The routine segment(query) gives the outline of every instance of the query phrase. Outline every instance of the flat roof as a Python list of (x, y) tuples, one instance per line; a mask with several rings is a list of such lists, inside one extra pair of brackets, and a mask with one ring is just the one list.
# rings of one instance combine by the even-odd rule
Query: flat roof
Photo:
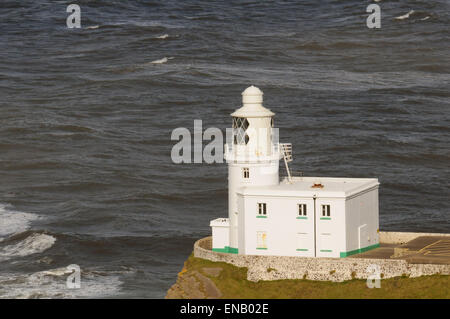
[(228, 227), (229, 225), (229, 218), (217, 218), (215, 219), (210, 221), (210, 226), (223, 227)]
[(310, 197), (316, 196), (317, 197), (348, 197), (374, 187), (378, 187), (379, 183), (377, 178), (343, 178), (321, 177), (292, 177), (292, 182), (288, 182), (286, 178), (277, 185), (265, 186), (252, 186), (239, 188), (237, 193), (244, 195), (269, 196)]

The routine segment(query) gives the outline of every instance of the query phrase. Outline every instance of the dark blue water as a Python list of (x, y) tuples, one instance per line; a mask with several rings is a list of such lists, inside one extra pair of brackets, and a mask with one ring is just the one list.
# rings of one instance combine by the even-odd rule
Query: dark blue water
[[(232, 124), (229, 114), (241, 105), (241, 92), (252, 83), (265, 92), (265, 105), (275, 112), (282, 142), (292, 142), (294, 149), (293, 169), (312, 176), (378, 177), (380, 181), (380, 225), (382, 230), (399, 231), (449, 232), (450, 118), (449, 0), (381, 1), (382, 29), (372, 30), (366, 27), (366, 8), (370, 1), (80, 1), (3, 1), (0, 7), (0, 297), (163, 297), (189, 254), (196, 239), (209, 235), (209, 220), (227, 215), (227, 180), (225, 164), (173, 164), (169, 155), (174, 142), (170, 140), (172, 129), (179, 127), (193, 128), (193, 119), (202, 119), (204, 127), (226, 128)], [(82, 289), (66, 289), (64, 267), (77, 263), (82, 269)], [(71, 2), (81, 6), (81, 29), (68, 29), (66, 8)], [(406, 20), (394, 18), (415, 10)], [(150, 63), (167, 57), (167, 63)]]

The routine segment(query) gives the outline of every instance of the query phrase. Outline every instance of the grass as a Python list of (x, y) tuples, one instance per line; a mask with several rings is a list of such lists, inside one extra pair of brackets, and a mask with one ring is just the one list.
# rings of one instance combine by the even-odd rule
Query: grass
[[(247, 280), (247, 268), (241, 268), (222, 262), (213, 262), (195, 257), (191, 255), (185, 263), (186, 272), (198, 271), (211, 279), (222, 293), (224, 298), (246, 298), (255, 299), (260, 298), (275, 299), (280, 298), (284, 299), (297, 298), (332, 298), (395, 299), (409, 298), (413, 299), (432, 298), (439, 298), (450, 299), (450, 275), (436, 275), (414, 278), (400, 277), (381, 280), (381, 288), (375, 288), (369, 289), (366, 285), (366, 281), (355, 279), (339, 283), (324, 281), (314, 281), (302, 279), (252, 282)], [(202, 267), (219, 267), (223, 269), (218, 277), (209, 276), (203, 272)]]

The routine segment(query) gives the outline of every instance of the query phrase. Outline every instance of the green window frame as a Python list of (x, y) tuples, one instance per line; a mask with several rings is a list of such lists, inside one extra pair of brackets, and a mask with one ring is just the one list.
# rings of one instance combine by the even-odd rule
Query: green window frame
[(267, 218), (267, 203), (257, 203), (258, 211), (257, 218)]

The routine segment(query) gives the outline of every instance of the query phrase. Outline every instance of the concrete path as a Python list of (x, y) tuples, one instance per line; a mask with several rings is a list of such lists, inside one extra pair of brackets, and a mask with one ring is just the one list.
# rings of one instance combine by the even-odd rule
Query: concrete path
[(349, 258), (365, 258), (388, 259), (402, 259), (412, 264), (450, 264), (450, 237), (432, 236), (421, 236), (403, 244), (385, 244), (381, 243), (380, 247), (366, 252), (346, 257)]

